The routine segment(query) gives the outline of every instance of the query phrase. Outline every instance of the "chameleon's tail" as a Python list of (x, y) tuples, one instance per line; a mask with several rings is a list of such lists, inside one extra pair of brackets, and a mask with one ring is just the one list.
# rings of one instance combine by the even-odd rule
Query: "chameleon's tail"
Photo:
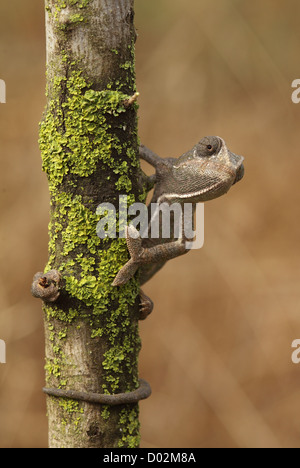
[(140, 265), (140, 256), (142, 252), (142, 240), (138, 232), (134, 226), (130, 225), (130, 226), (126, 228), (126, 235), (127, 245), (131, 258), (121, 269), (116, 276), (112, 284), (114, 286), (120, 286), (128, 282), (133, 276), (136, 272)]

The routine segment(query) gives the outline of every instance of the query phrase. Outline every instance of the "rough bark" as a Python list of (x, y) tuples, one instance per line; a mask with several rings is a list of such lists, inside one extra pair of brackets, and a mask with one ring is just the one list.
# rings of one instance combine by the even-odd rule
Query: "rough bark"
[[(132, 100), (127, 107), (126, 102), (135, 92), (134, 57), (134, 44), (136, 36), (134, 25), (134, 0), (46, 0), (47, 72), (47, 106), (40, 130), (40, 144), (44, 170), (48, 176), (51, 204), (49, 259), (45, 272), (56, 269), (61, 273), (60, 294), (56, 301), (44, 303), (46, 351), (46, 386), (75, 391), (112, 394), (133, 391), (138, 387), (138, 368), (137, 361), (140, 345), (138, 330), (138, 302), (139, 284), (136, 278), (122, 288), (114, 288), (111, 284), (118, 270), (128, 259), (125, 239), (100, 240), (95, 231), (100, 217), (95, 211), (100, 203), (109, 202), (118, 207), (118, 194), (128, 194), (129, 203), (144, 200), (138, 160), (137, 105)], [(47, 408), (49, 424), (49, 447), (73, 448), (137, 447), (139, 443), (138, 404), (111, 407), (47, 395)]]

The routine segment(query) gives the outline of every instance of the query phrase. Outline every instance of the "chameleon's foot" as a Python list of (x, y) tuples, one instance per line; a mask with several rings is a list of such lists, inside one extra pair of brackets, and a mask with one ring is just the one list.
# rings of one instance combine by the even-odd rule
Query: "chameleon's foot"
[(139, 320), (144, 320), (150, 315), (153, 310), (154, 305), (152, 300), (141, 290), (140, 291), (140, 313)]
[(128, 282), (133, 276), (142, 262), (142, 256), (143, 250), (142, 245), (142, 240), (138, 232), (134, 226), (130, 225), (129, 227), (126, 227), (126, 237), (127, 245), (131, 258), (121, 269), (116, 276), (112, 284), (114, 286), (120, 286)]

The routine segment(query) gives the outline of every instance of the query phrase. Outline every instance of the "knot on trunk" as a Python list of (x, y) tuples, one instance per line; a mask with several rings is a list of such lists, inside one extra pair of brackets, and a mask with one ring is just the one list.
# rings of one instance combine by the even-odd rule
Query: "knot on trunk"
[(31, 288), (31, 292), (34, 297), (42, 299), (45, 302), (55, 302), (58, 298), (60, 294), (59, 288), (61, 279), (61, 274), (56, 270), (50, 270), (48, 273), (39, 272), (34, 275), (33, 282)]

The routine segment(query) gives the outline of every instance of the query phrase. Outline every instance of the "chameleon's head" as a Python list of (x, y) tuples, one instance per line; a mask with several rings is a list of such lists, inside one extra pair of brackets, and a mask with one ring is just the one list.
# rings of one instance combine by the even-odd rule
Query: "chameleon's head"
[[(189, 199), (196, 202), (205, 201), (216, 198), (224, 194), (237, 182), (244, 176), (244, 168), (243, 164), (244, 158), (229, 151), (223, 139), (217, 136), (208, 136), (203, 138), (188, 152), (181, 156), (173, 167), (173, 176), (179, 187), (179, 182), (182, 182), (181, 186), (184, 190), (186, 194), (181, 193), (179, 198)], [(184, 191), (179, 189), (180, 193)]]
[(244, 158), (235, 154), (228, 150), (225, 141), (221, 138), (217, 136), (208, 136), (201, 139), (198, 144), (196, 144), (192, 151), (194, 158), (198, 159), (200, 158), (204, 161), (209, 160), (213, 163), (220, 164), (236, 173), (233, 184), (241, 180), (244, 174), (244, 166), (243, 164)]

